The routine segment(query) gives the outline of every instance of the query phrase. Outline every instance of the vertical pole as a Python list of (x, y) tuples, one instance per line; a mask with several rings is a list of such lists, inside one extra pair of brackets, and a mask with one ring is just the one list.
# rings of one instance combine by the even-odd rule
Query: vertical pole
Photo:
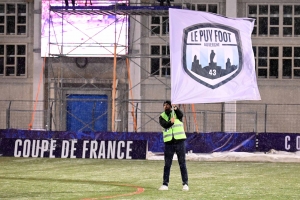
[[(137, 115), (137, 114), (139, 103), (136, 103), (135, 114), (136, 117)], [(135, 126), (136, 124), (135, 132), (137, 132), (137, 119), (135, 116), (134, 121)]]
[(257, 110), (255, 113), (255, 132), (257, 135), (257, 127), (258, 121)]
[(264, 131), (266, 134), (267, 130), (267, 104), (265, 104), (265, 120)]
[(7, 109), (6, 112), (6, 129), (10, 129), (10, 109)]
[(114, 49), (114, 55), (113, 70), (113, 80), (112, 101), (112, 130), (114, 133), (115, 129), (115, 100), (116, 96), (115, 98), (116, 90), (116, 44), (115, 42)]
[[(113, 82), (112, 99), (112, 130), (114, 133), (115, 129), (115, 110), (116, 88), (116, 56), (117, 40), (117, 35), (116, 24), (116, 20), (114, 23), (115, 27), (115, 31), (114, 38), (115, 36), (114, 50), (114, 54), (113, 71)], [(117, 3), (115, 1), (115, 8), (114, 6), (115, 14), (115, 20), (117, 19), (116, 12), (117, 7)]]
[(6, 111), (6, 129), (10, 129), (10, 114), (11, 100), (9, 103), (9, 106)]

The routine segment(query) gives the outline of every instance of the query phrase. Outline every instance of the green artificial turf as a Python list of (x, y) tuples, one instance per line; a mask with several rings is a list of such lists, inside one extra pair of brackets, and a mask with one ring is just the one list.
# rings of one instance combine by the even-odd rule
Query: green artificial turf
[(63, 200), (83, 199), (87, 200), (108, 199), (127, 199), (152, 200), (156, 199), (169, 200), (205, 200), (218, 200), (225, 199), (229, 200), (246, 199), (271, 200), (296, 200), (300, 199), (300, 164), (296, 163), (274, 163), (232, 162), (206, 162), (188, 161), (187, 164), (189, 175), (189, 185), (190, 189), (188, 192), (182, 191), (180, 172), (177, 161), (174, 160), (171, 172), (169, 190), (167, 191), (157, 191), (162, 182), (163, 165), (163, 161), (139, 160), (71, 159), (27, 158), (0, 157), (0, 200), (52, 200), (56, 199)]

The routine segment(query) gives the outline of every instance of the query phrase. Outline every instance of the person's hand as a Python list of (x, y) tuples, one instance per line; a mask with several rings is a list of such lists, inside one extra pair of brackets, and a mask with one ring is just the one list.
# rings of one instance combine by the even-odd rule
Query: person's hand
[(174, 123), (175, 119), (173, 116), (171, 119), (171, 123)]
[(176, 104), (172, 104), (172, 107), (175, 109), (173, 110), (177, 110), (177, 105)]

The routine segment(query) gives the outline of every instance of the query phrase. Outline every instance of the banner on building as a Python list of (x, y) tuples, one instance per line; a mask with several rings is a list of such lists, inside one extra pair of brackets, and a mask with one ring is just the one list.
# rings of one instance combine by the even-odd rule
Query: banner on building
[(242, 100), (261, 100), (258, 88), (256, 78), (254, 56), (252, 48), (251, 34), (254, 26), (254, 19), (246, 18), (229, 18), (215, 14), (205, 12), (175, 9), (169, 9), (170, 35), (171, 80), (171, 99), (173, 104), (208, 103), (233, 101)]

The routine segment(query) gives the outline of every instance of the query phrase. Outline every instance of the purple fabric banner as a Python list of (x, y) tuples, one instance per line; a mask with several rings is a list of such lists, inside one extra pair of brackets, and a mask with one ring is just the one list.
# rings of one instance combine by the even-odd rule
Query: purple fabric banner
[[(8, 138), (31, 139), (55, 139), (68, 140), (72, 139), (85, 140), (129, 141), (142, 140), (148, 141), (148, 150), (152, 152), (164, 152), (164, 145), (162, 135), (162, 133), (158, 132), (138, 132), (140, 133), (131, 132), (77, 132), (50, 131), (18, 130), (10, 129), (8, 130), (0, 130), (0, 138)], [(246, 152), (252, 152), (256, 151), (256, 134), (252, 132), (248, 133), (234, 133), (215, 132), (211, 133), (187, 133), (186, 146), (187, 151), (192, 151), (195, 153), (202, 153), (221, 152), (225, 151)]]
[(280, 151), (285, 151), (292, 152), (299, 151), (300, 149), (300, 134), (294, 133), (259, 133), (258, 136), (258, 150), (262, 152), (266, 152), (272, 149)]
[(187, 134), (187, 151), (191, 150), (196, 153), (203, 153), (222, 152), (226, 151), (241, 152), (252, 152), (256, 151), (256, 137), (255, 133), (231, 133), (215, 132), (213, 133), (190, 134)]
[(149, 151), (156, 152), (162, 152), (164, 146), (162, 137), (162, 133), (154, 132), (141, 133), (127, 132), (78, 132), (56, 131), (47, 131), (29, 130), (7, 129), (0, 129), (0, 138), (22, 138), (27, 139), (25, 138), (32, 139), (74, 139), (97, 140), (148, 140), (148, 147)]
[(36, 157), (59, 158), (80, 158), (103, 159), (146, 159), (147, 145), (147, 141), (143, 140), (126, 141), (120, 140), (116, 141), (98, 140), (79, 140), (71, 139), (73, 140), (50, 139), (27, 139), (7, 138), (3, 138), (1, 142), (0, 150), (3, 156), (24, 157)]

